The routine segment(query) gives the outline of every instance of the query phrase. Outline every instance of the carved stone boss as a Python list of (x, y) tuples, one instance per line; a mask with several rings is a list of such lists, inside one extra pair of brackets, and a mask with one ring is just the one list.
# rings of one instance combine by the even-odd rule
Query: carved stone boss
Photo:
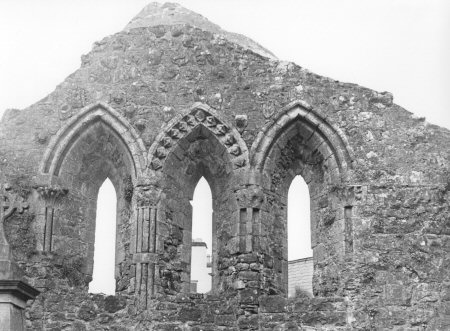
[(54, 247), (53, 246), (54, 224), (55, 206), (58, 201), (63, 197), (67, 195), (68, 189), (63, 188), (58, 186), (49, 186), (44, 185), (40, 186), (36, 186), (35, 188), (39, 195), (45, 202), (44, 215), (44, 226), (43, 233), (42, 250), (48, 252), (52, 251)]

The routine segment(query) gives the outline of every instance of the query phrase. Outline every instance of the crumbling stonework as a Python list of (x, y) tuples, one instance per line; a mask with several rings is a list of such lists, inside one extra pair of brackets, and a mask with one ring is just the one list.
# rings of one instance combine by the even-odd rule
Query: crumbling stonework
[[(11, 190), (27, 201), (29, 210), (6, 219), (5, 230), (15, 258), (25, 273), (28, 283), (42, 292), (26, 311), (26, 323), (28, 330), (345, 330), (349, 329), (440, 330), (450, 329), (450, 173), (449, 130), (428, 124), (393, 103), (392, 95), (318, 76), (294, 64), (276, 60), (256, 43), (222, 36), (197, 21), (198, 17), (173, 4), (148, 7), (144, 12), (158, 16), (157, 25), (141, 17), (123, 31), (97, 42), (90, 53), (82, 56), (82, 66), (45, 98), (24, 110), (6, 112), (0, 125), (0, 182), (10, 184)], [(313, 297), (287, 301), (287, 191), (295, 175), (301, 175), (309, 186), (311, 201), (311, 227), (314, 258)], [(109, 177), (117, 191), (116, 296), (91, 295), (87, 292), (93, 269), (96, 200), (99, 187)], [(213, 292), (207, 295), (189, 294), (192, 214), (190, 202), (196, 183), (204, 175), (213, 195)], [(180, 12), (191, 19), (173, 19)]]

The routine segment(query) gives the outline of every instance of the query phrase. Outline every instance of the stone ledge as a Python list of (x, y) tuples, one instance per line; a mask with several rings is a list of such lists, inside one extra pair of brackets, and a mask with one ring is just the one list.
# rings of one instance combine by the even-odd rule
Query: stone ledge
[[(40, 292), (36, 289), (22, 281), (18, 280), (0, 280), (0, 303), (13, 303), (25, 309), (26, 301), (31, 299), (35, 299)], [(12, 297), (16, 300), (11, 301)], [(23, 303), (19, 302), (22, 301)]]

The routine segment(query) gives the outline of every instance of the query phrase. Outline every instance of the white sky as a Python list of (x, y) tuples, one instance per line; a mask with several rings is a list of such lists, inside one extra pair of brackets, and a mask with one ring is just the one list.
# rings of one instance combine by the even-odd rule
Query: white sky
[[(450, 128), (450, 1), (443, 0), (224, 0), (178, 0), (180, 4), (206, 17), (226, 30), (243, 34), (253, 39), (271, 51), (282, 60), (292, 61), (316, 73), (342, 81), (355, 83), (379, 91), (388, 91), (394, 93), (394, 102), (432, 123)], [(0, 0), (0, 117), (6, 108), (24, 108), (44, 97), (80, 66), (80, 56), (89, 52), (94, 42), (121, 30), (148, 2), (147, 0), (39, 0)], [(302, 257), (302, 253), (294, 256), (290, 259)]]

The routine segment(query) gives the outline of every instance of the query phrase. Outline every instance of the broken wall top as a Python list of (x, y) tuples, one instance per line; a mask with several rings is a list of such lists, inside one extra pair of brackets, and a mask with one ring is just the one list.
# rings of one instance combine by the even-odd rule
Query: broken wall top
[(43, 154), (58, 131), (86, 108), (101, 102), (118, 112), (136, 131), (148, 151), (162, 127), (169, 125), (170, 120), (198, 103), (207, 105), (216, 111), (227, 125), (236, 127), (236, 115), (248, 116), (248, 124), (240, 133), (250, 154), (255, 140), (262, 128), (272, 122), (290, 107), (306, 105), (337, 130), (347, 143), (352, 161), (352, 173), (349, 182), (404, 184), (431, 184), (447, 182), (450, 159), (448, 148), (450, 134), (448, 130), (430, 125), (393, 103), (393, 96), (386, 92), (381, 93), (353, 84), (344, 83), (314, 74), (295, 64), (276, 60), (273, 55), (249, 39), (225, 32), (199, 15), (173, 4), (150, 4), (128, 24), (123, 31), (95, 43), (92, 51), (81, 58), (81, 68), (71, 75), (44, 99), (21, 111), (7, 111), (2, 119), (0, 132), (1, 174), (14, 177), (24, 173), (38, 176)]

